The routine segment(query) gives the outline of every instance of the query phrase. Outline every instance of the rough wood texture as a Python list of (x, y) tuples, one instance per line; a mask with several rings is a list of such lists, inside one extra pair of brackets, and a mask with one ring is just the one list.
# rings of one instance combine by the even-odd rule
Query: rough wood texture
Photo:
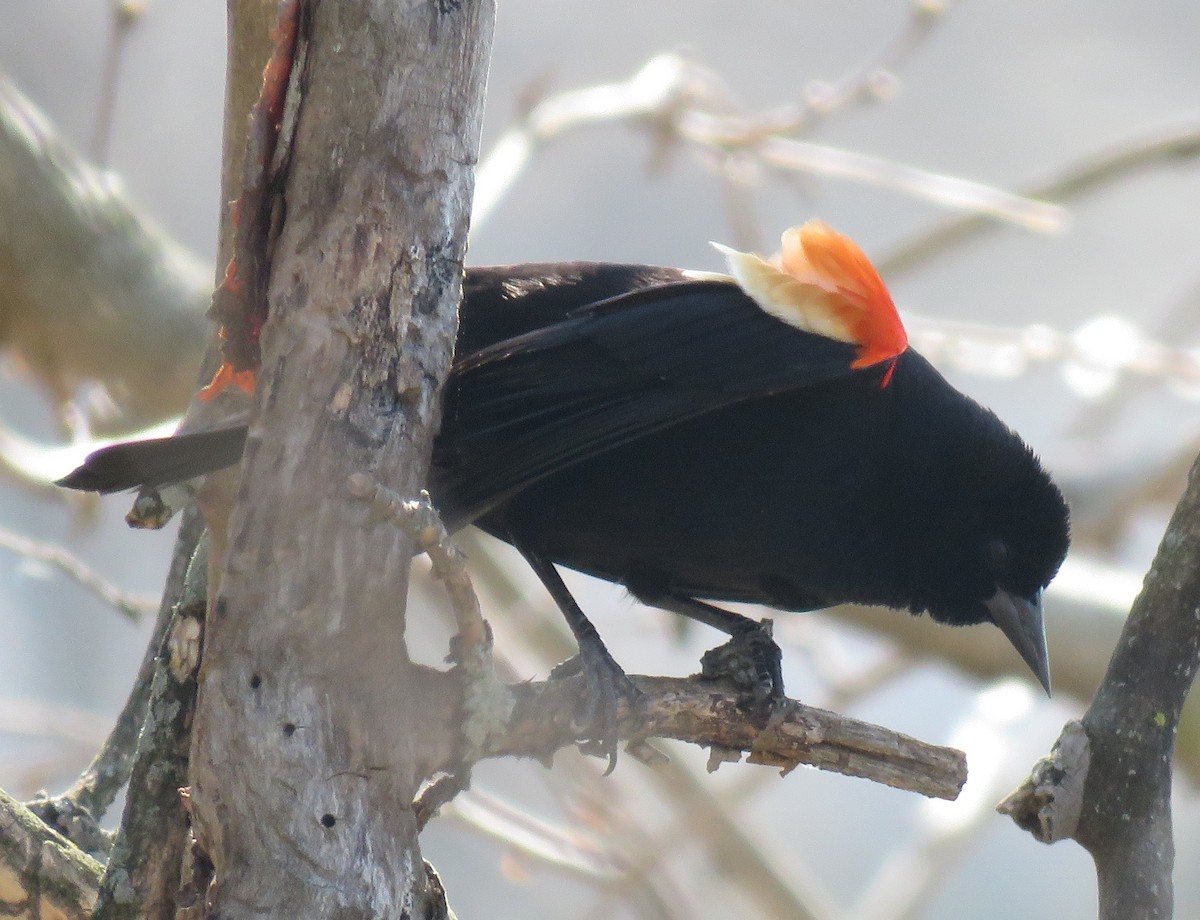
[(148, 708), (137, 747), (137, 757), (129, 781), (121, 824), (110, 853), (92, 920), (174, 920), (180, 888), (180, 872), (188, 837), (188, 822), (181, 790), (186, 787), (196, 689), (195, 669), (198, 664), (200, 638), (206, 606), (207, 539), (193, 542), (194, 550), (183, 584), (168, 581), (168, 593), (180, 599), (173, 606), (169, 629), (158, 645)]
[(349, 495), (347, 476), (361, 470), (414, 495), (422, 485), (436, 414), (436, 391), (450, 360), (493, 16), (491, 2), (369, 2), (313, 2), (306, 27), (307, 59), (283, 225), (273, 267), (258, 405), (230, 527), (230, 547), (220, 596), (210, 614), (193, 747), (193, 815), (200, 844), (215, 868), (206, 914), (235, 917), (433, 916), (445, 909), (419, 858), (411, 803), (419, 777), (450, 745), (452, 697), (442, 680), (407, 663), (403, 610), (412, 542)]
[[(1132, 917), (1166, 920), (1172, 916), (1174, 851), (1170, 804), (1174, 743), (1183, 705), (1200, 662), (1200, 458), (1191, 470), (1187, 490), (1174, 512), (1142, 590), (1132, 608), (1103, 681), (1082, 722), (1087, 745), (1072, 744), (1081, 754), (1059, 764), (1048, 783), (1042, 769), (1002, 805), (1003, 810), (1042, 840), (1071, 836), (1090, 852), (1097, 867), (1101, 920), (1121, 920)], [(1060, 755), (1079, 728), (1071, 722), (1059, 744)], [(1082, 805), (1074, 791), (1082, 787)]]
[(1142, 591), (1134, 604), (1100, 689), (1082, 721), (1090, 741), (1091, 757), (1077, 839), (1092, 855), (1097, 867), (1102, 920), (1133, 917), (1170, 918), (1173, 911), (1172, 875), (1174, 856), (1170, 804), (1173, 748), (1181, 710), (1200, 661), (1200, 477), (1194, 464), (1187, 489), (1173, 515)]
[(88, 920), (95, 901), (103, 869), (101, 865), (47, 826), (22, 805), (0, 790), (0, 916), (32, 920), (51, 918), (58, 920)]
[[(966, 757), (958, 750), (931, 745), (885, 728), (788, 700), (770, 720), (739, 707), (736, 689), (697, 678), (631, 677), (646, 696), (643, 721), (638, 736), (671, 738), (734, 752), (750, 752), (748, 762), (776, 766), (786, 771), (805, 764), (937, 798), (955, 799), (967, 777)], [(516, 703), (504, 733), (492, 735), (484, 756), (525, 756), (546, 758), (557, 748), (575, 741), (569, 727), (575, 696), (570, 681), (526, 682), (510, 687)], [(630, 726), (622, 725), (622, 738), (631, 738)]]

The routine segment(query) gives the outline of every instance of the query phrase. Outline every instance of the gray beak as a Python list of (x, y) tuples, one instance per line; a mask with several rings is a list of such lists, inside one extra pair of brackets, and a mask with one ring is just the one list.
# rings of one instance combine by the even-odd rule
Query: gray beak
[(991, 617), (1031, 669), (1049, 695), (1051, 691), (1048, 656), (1040, 591), (1030, 600), (999, 589), (993, 596), (984, 602)]

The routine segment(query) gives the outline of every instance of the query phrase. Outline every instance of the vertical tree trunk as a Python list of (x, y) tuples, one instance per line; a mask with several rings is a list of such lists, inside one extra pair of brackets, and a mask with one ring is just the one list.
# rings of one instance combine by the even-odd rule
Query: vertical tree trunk
[(452, 742), (453, 696), (444, 677), (410, 664), (404, 642), (404, 602), (412, 545), (407, 536), (373, 519), (345, 488), (350, 473), (366, 471), (404, 493), (422, 486), (437, 420), (437, 393), (451, 356), (493, 18), (492, 0), (364, 0), (355, 3), (312, 0), (302, 38), (307, 53), (282, 226), (273, 262), (257, 406), (232, 519), (222, 587), (209, 617), (191, 764), (193, 814), (199, 846), (214, 868), (206, 914), (227, 919), (239, 917), (426, 917), (445, 908), (423, 869), (410, 804), (430, 758), (442, 758)]

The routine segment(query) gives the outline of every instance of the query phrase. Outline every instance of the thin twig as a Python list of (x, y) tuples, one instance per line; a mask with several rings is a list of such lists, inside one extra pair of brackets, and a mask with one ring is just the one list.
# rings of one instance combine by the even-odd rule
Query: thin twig
[(1062, 368), (1066, 384), (1084, 398), (1095, 400), (1116, 392), (1121, 384), (1141, 379), (1167, 382), (1177, 397), (1194, 400), (1200, 398), (1200, 358), (1195, 349), (1171, 339), (1153, 339), (1130, 321), (1105, 316), (1092, 319), (1074, 331), (1063, 331), (1044, 324), (1014, 327), (941, 319), (934, 320), (906, 312), (905, 321), (913, 346), (940, 366), (954, 367), (984, 376), (1016, 378), (1039, 366), (1052, 365)]
[(132, 595), (119, 589), (59, 545), (36, 541), (0, 527), (0, 547), (7, 549), (25, 558), (49, 565), (101, 600), (135, 624), (140, 623), (143, 617), (157, 608), (155, 602), (144, 596)]
[(648, 127), (658, 145), (668, 136), (690, 143), (702, 153), (717, 151), (737, 152), (778, 170), (801, 171), (848, 178), (913, 195), (942, 205), (977, 211), (1042, 232), (1061, 228), (1064, 216), (1061, 209), (980, 184), (873, 157), (785, 138), (769, 130), (770, 117), (741, 113), (730, 114), (720, 79), (679, 55), (665, 54), (653, 58), (626, 81), (567, 91), (549, 96), (529, 108), (521, 120), (502, 135), (478, 168), (473, 225), (486, 220), (542, 146), (573, 129), (593, 124), (631, 122)]
[(885, 96), (887, 81), (881, 77), (896, 69), (915, 53), (932, 34), (952, 3), (936, 0), (914, 0), (907, 16), (895, 34), (888, 38), (877, 51), (869, 55), (842, 78), (834, 81), (814, 81), (808, 85), (802, 102), (761, 118), (763, 132), (773, 134), (792, 134), (813, 127), (817, 120), (851, 105), (878, 101)]
[(423, 492), (419, 500), (407, 500), (363, 474), (350, 476), (348, 487), (355, 497), (369, 501), (376, 512), (384, 515), (413, 535), (418, 549), (428, 555), (433, 565), (434, 577), (443, 583), (454, 612), (460, 641), (478, 647), (490, 647), (490, 630), (482, 616), (479, 603), (466, 570), (466, 557), (453, 543), (427, 493)]
[(144, 3), (137, 0), (113, 0), (112, 4), (110, 32), (100, 84), (100, 91), (96, 109), (96, 121), (90, 151), (90, 155), (95, 164), (102, 167), (107, 164), (118, 83), (118, 73), (129, 35), (145, 11)]
[(580, 834), (550, 824), (519, 809), (506, 800), (478, 790), (472, 790), (465, 793), (443, 812), (443, 817), (451, 817), (541, 863), (563, 870), (576, 877), (596, 881), (609, 881), (622, 877), (623, 871), (608, 854), (607, 848)]
[(109, 735), (91, 762), (71, 787), (63, 794), (30, 802), (29, 807), (45, 821), (70, 839), (82, 845), (81, 837), (86, 837), (93, 847), (106, 848), (108, 841), (97, 836), (94, 830), (130, 776), (149, 705), (158, 652), (163, 645), (174, 611), (173, 606), (204, 525), (195, 509), (190, 509), (181, 525), (163, 599), (154, 628), (130, 693)]
[[(1146, 132), (1101, 151), (1087, 155), (1057, 170), (1049, 178), (1026, 185), (1024, 193), (1034, 198), (1052, 202), (1065, 202), (1142, 171), (1174, 163), (1189, 165), (1200, 159), (1200, 120), (1193, 118), (1175, 125)], [(969, 215), (947, 219), (895, 249), (876, 262), (882, 274), (894, 278), (923, 266), (928, 260), (1000, 226), (986, 216)]]
[[(746, 897), (756, 904), (760, 917), (782, 920), (830, 920), (841, 915), (826, 883), (809, 867), (796, 863), (782, 866), (746, 826), (736, 810), (713, 795), (711, 784), (703, 782), (697, 771), (682, 764), (669, 768), (652, 776), (657, 794), (676, 806), (678, 829), (672, 842), (677, 847), (694, 841), (706, 847), (711, 863), (720, 866), (722, 873), (738, 884)], [(665, 850), (660, 838), (659, 855)]]
[(755, 150), (765, 164), (778, 169), (853, 180), (906, 194), (947, 208), (968, 210), (979, 216), (991, 217), (1040, 232), (1057, 232), (1066, 225), (1066, 212), (1062, 208), (1030, 196), (1017, 194), (979, 182), (920, 169), (885, 158), (794, 139), (772, 136), (762, 140)]

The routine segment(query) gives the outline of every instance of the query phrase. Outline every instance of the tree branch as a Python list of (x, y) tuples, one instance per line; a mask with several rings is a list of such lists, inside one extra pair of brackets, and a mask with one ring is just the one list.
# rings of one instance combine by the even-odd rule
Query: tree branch
[[(1200, 121), (1192, 120), (1143, 133), (1059, 167), (1050, 177), (1027, 184), (1024, 194), (1053, 202), (1067, 201), (1107, 186), (1132, 174), (1166, 165), (1190, 165), (1200, 160)], [(875, 263), (885, 277), (894, 278), (923, 265), (927, 260), (1002, 225), (985, 215), (971, 214), (946, 219), (883, 256)]]
[(154, 609), (153, 601), (147, 598), (128, 594), (105, 579), (97, 572), (59, 545), (38, 541), (0, 527), (0, 548), (10, 551), (26, 559), (37, 561), (53, 568), (112, 608), (134, 624), (140, 623), (143, 616)]
[(91, 762), (71, 787), (61, 795), (28, 803), (29, 808), (52, 827), (93, 856), (107, 851), (109, 841), (102, 836), (99, 823), (120, 791), (129, 781), (149, 705), (157, 658), (166, 636), (191, 558), (203, 526), (198, 515), (193, 510), (184, 517), (176, 542), (175, 550), (155, 625), (130, 693), (109, 735)]
[(101, 865), (48, 827), (25, 807), (0, 790), (0, 915), (25, 920), (53, 917), (69, 920), (89, 920), (103, 869)]
[[(940, 798), (955, 799), (966, 779), (966, 760), (960, 751), (928, 745), (891, 730), (789, 700), (766, 710), (746, 710), (736, 689), (695, 677), (686, 679), (641, 676), (635, 679), (646, 698), (635, 725), (625, 727), (631, 751), (653, 762), (664, 758), (643, 744), (648, 737), (673, 738), (712, 748), (711, 769), (748, 751), (750, 763), (780, 766), (786, 774), (801, 763)], [(419, 549), (431, 557), (434, 577), (443, 582), (458, 624), (451, 653), (461, 685), (460, 744), (449, 772), (468, 771), (481, 757), (515, 755), (548, 757), (553, 750), (579, 740), (571, 729), (583, 678), (506, 686), (499, 684), (492, 663), (490, 629), (481, 616), (479, 603), (465, 566), (465, 556), (453, 543), (425, 492), (419, 501), (407, 501), (364, 474), (354, 474), (347, 483), (352, 496), (368, 502), (374, 511), (413, 536)], [(445, 792), (428, 788), (417, 805), (419, 823), (466, 786), (453, 781)]]
[[(700, 678), (631, 677), (646, 696), (644, 720), (638, 729), (625, 724), (621, 737), (634, 740), (649, 737), (671, 738), (716, 749), (717, 759), (711, 762), (713, 769), (725, 753), (749, 752), (748, 762), (778, 767), (787, 772), (803, 764), (938, 798), (955, 799), (966, 779), (966, 757), (953, 749), (929, 745), (894, 731), (789, 700), (780, 704), (769, 719), (763, 713), (744, 710), (737, 689)], [(578, 690), (576, 678), (518, 684), (510, 688), (516, 700), (513, 714), (504, 733), (493, 735), (484, 756), (521, 756), (547, 759), (557, 748), (577, 742), (570, 726)]]
[(92, 920), (174, 920), (179, 903), (180, 871), (187, 841), (188, 825), (182, 791), (186, 785), (196, 689), (195, 677), (207, 600), (208, 540), (202, 539), (194, 548), (183, 584), (169, 585), (169, 595), (180, 598), (172, 607), (171, 627), (158, 646), (145, 719), (138, 742), (120, 826), (110, 852)]
[(129, 205), (112, 177), (88, 165), (58, 137), (36, 108), (4, 75), (0, 76), (0, 234), (0, 343), (18, 350), (35, 375), (62, 406), (75, 397), (77, 389), (89, 381), (100, 381), (121, 410), (121, 418), (95, 420), (110, 430), (129, 430), (178, 412), (194, 388), (199, 349), (209, 326), (202, 312), (209, 295), (209, 269)]
[(1183, 704), (1200, 662), (1200, 458), (1189, 473), (1188, 488), (1176, 508), (1141, 592), (1132, 608), (1103, 681), (1081, 723), (1069, 723), (1049, 763), (1039, 765), (1026, 783), (1002, 803), (999, 809), (1046, 843), (1071, 836), (1093, 855), (1099, 880), (1101, 920), (1133, 917), (1170, 918), (1173, 905), (1172, 871), (1174, 856), (1170, 806), (1172, 757)]

